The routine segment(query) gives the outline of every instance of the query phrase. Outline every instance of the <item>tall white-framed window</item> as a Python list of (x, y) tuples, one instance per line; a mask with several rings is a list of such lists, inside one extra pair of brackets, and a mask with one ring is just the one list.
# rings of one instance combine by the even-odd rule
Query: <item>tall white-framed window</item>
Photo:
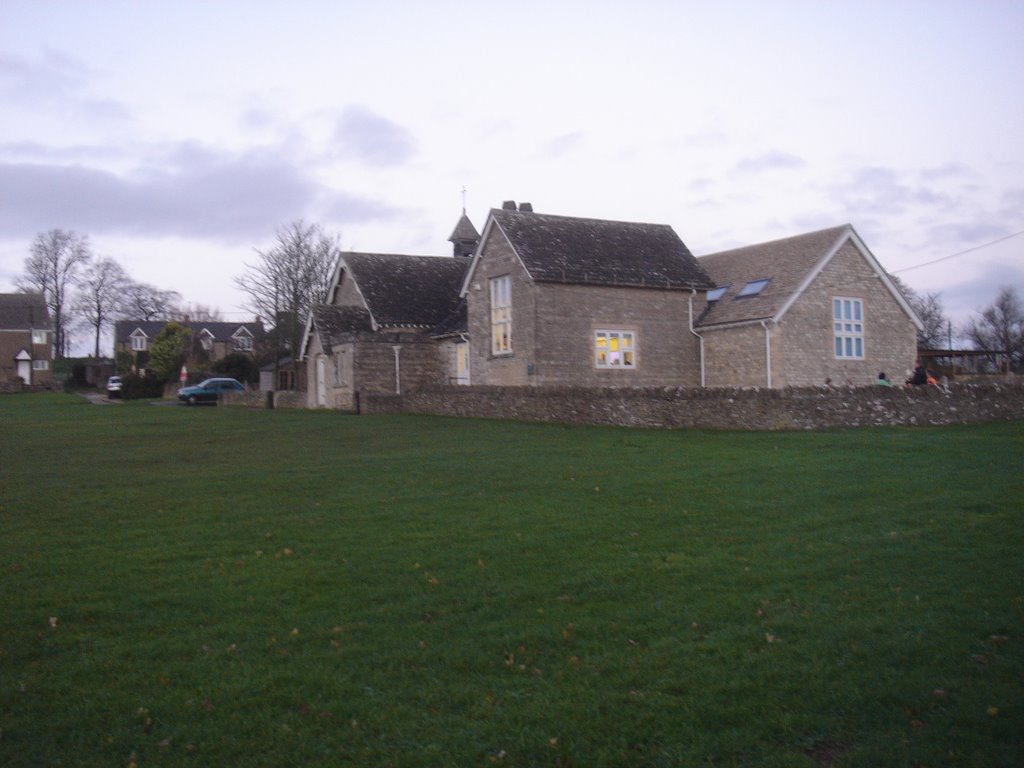
[(862, 300), (853, 298), (835, 297), (833, 301), (833, 329), (835, 358), (840, 359), (864, 359), (864, 313)]
[(145, 351), (148, 347), (148, 338), (143, 334), (139, 333), (131, 336), (131, 347), (133, 351)]
[(512, 316), (511, 293), (511, 280), (509, 274), (490, 279), (491, 333), (492, 342), (491, 351), (493, 355), (503, 355), (512, 353)]
[(595, 330), (594, 335), (594, 355), (595, 367), (600, 368), (632, 369), (637, 367), (637, 340), (635, 332), (619, 330)]
[(39, 330), (33, 329), (31, 333), (32, 341), (32, 345), (45, 345), (47, 342), (47, 330)]

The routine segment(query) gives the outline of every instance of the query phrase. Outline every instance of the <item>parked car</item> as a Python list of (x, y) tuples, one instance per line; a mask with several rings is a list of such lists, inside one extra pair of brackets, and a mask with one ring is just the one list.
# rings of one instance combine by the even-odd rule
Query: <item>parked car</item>
[(114, 398), (121, 397), (123, 384), (121, 376), (112, 376), (107, 379), (106, 389), (108, 398)]
[(206, 403), (214, 404), (222, 398), (225, 392), (240, 391), (245, 391), (244, 385), (232, 378), (209, 378), (197, 385), (182, 388), (178, 392), (179, 401), (191, 405)]

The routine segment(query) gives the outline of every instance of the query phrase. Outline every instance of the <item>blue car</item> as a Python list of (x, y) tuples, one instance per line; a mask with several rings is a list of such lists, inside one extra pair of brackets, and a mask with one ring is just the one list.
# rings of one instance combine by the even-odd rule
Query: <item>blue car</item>
[(206, 403), (215, 404), (220, 400), (225, 392), (245, 391), (245, 387), (238, 380), (231, 378), (210, 378), (197, 385), (183, 388), (178, 391), (178, 400), (186, 404), (193, 405)]

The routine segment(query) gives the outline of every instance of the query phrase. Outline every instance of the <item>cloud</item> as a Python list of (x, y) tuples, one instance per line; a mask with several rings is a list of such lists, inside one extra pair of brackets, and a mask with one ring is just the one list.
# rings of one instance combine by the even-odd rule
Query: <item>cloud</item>
[(358, 221), (392, 217), (396, 211), (373, 201), (321, 186), (267, 149), (236, 156), (225, 156), (195, 142), (165, 148), (162, 161), (120, 175), (98, 167), (37, 163), (0, 163), (0, 237), (26, 237), (58, 226), (89, 233), (146, 236), (206, 237), (225, 240), (246, 239), (289, 220), (326, 211), (336, 221)]
[(63, 99), (69, 94), (78, 90), (84, 82), (85, 71), (82, 66), (74, 63), (69, 57), (48, 49), (40, 58), (33, 60), (23, 57), (0, 53), (0, 95), (9, 95), (19, 99), (44, 100), (52, 100)]
[(335, 127), (334, 138), (341, 153), (354, 158), (367, 165), (377, 167), (393, 167), (403, 165), (414, 156), (416, 149), (415, 141), (411, 133), (401, 126), (361, 106), (350, 106), (343, 111)]
[(81, 119), (103, 121), (130, 119), (130, 111), (121, 103), (114, 100), (83, 97), (81, 93), (88, 78), (95, 73), (87, 66), (59, 52), (47, 50), (39, 58), (33, 59), (0, 53), (0, 99), (21, 108), (36, 107), (56, 112), (64, 123), (69, 123)]
[(564, 155), (578, 148), (582, 143), (585, 137), (584, 131), (575, 131), (562, 134), (557, 136), (545, 143), (542, 153), (544, 157), (551, 158), (556, 158)]
[(804, 167), (807, 163), (801, 158), (792, 154), (775, 150), (742, 159), (736, 164), (734, 171), (741, 173), (758, 173), (775, 170), (786, 170)]
[(977, 247), (1011, 234), (1011, 230), (1004, 225), (980, 220), (973, 220), (966, 222), (949, 221), (926, 228), (925, 233), (929, 245), (938, 246), (939, 250), (947, 250), (951, 252), (962, 247)]
[(977, 176), (976, 172), (969, 167), (960, 163), (949, 163), (942, 166), (922, 169), (920, 172), (921, 179), (926, 182), (934, 182), (949, 179), (972, 179)]
[(881, 216), (887, 218), (904, 213), (914, 206), (923, 206), (930, 209), (933, 214), (940, 211), (948, 211), (954, 207), (955, 199), (949, 195), (938, 192), (930, 187), (907, 183), (896, 170), (882, 167), (864, 167), (854, 171), (849, 179), (832, 185), (827, 188), (829, 194), (854, 218)]

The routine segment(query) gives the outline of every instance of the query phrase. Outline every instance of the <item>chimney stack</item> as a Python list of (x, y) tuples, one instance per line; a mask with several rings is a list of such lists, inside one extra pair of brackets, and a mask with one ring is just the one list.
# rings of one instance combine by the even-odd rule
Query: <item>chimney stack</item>
[(517, 209), (516, 202), (513, 200), (505, 200), (502, 205), (502, 209), (505, 210), (516, 211)]
[(523, 202), (519, 204), (519, 212), (533, 212), (533, 208), (532, 203), (528, 202)]

